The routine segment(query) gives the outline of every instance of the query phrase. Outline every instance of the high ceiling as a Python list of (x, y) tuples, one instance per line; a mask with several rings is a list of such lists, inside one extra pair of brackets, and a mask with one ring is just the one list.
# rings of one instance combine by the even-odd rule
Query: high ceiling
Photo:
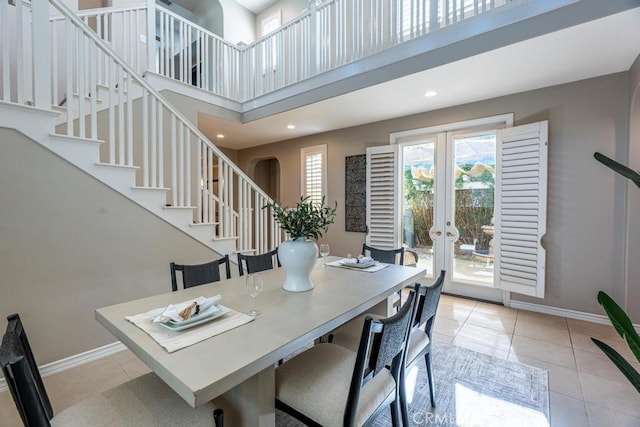
[(234, 0), (238, 3), (255, 14), (259, 14), (270, 6), (276, 3), (279, 0)]
[[(628, 70), (640, 51), (640, 7), (631, 10), (524, 41), (425, 71), (244, 124), (200, 114), (198, 125), (203, 132), (219, 145), (237, 149), (413, 114), (584, 79)], [(427, 90), (435, 90), (439, 95), (429, 98), (423, 96)], [(215, 139), (216, 134), (225, 134), (224, 140)], [(288, 129), (286, 125), (295, 125), (295, 129)]]

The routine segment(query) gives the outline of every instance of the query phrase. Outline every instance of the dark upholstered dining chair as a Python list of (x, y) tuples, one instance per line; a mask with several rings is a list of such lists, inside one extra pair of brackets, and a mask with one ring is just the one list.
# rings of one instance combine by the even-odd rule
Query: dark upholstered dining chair
[(419, 260), (419, 256), (417, 252), (413, 250), (405, 248), (404, 253), (403, 261), (403, 265), (410, 266), (417, 266)]
[(274, 268), (273, 258), (275, 257), (277, 266), (280, 267), (281, 265), (279, 261), (276, 249), (266, 253), (258, 255), (246, 255), (238, 253), (238, 267), (240, 276), (244, 276), (244, 271), (243, 264), (246, 269), (247, 273), (250, 274), (272, 269)]
[(399, 426), (401, 417), (406, 418), (406, 406), (401, 408), (399, 391), (408, 335), (414, 311), (416, 293), (412, 292), (406, 302), (396, 314), (386, 319), (375, 319), (367, 316), (361, 326), (361, 332), (356, 352), (331, 343), (321, 343), (298, 355), (276, 369), (276, 407), (310, 426), (366, 426), (372, 424), (381, 411), (390, 408), (393, 426)]
[[(425, 360), (430, 391), (431, 407), (436, 407), (434, 382), (432, 368), (431, 352), (433, 339), (433, 329), (440, 297), (444, 283), (446, 272), (442, 270), (437, 280), (430, 286), (421, 286), (418, 292), (416, 307), (416, 313), (412, 325), (406, 359), (406, 366), (409, 366), (419, 359), (424, 356)], [(405, 386), (401, 387), (401, 401), (406, 403)], [(404, 384), (404, 376), (402, 380)]]
[[(396, 249), (379, 249), (363, 243), (362, 252), (362, 256), (369, 256), (375, 260), (383, 263), (403, 265), (404, 263), (404, 256), (405, 248), (401, 247)], [(397, 297), (392, 306), (397, 310), (401, 306), (402, 290), (397, 291)]]
[(181, 265), (173, 263), (170, 264), (172, 291), (178, 291), (176, 271), (181, 271), (182, 275), (183, 286), (185, 289), (191, 287), (214, 282), (221, 280), (220, 269), (221, 264), (225, 266), (226, 278), (230, 279), (231, 275), (229, 258), (227, 254), (223, 258), (207, 263), (196, 265)]
[[(408, 367), (424, 355), (430, 390), (431, 405), (435, 408), (435, 392), (432, 368), (431, 355), (432, 334), (438, 305), (446, 273), (443, 269), (435, 282), (430, 286), (422, 286), (418, 288), (415, 314), (412, 324), (406, 358), (406, 366)], [(342, 346), (353, 351), (359, 346), (359, 331), (366, 315), (375, 318), (382, 317), (375, 314), (364, 314), (346, 323), (336, 330), (329, 336), (329, 341), (334, 344)], [(401, 405), (406, 405), (406, 397), (404, 385), (400, 388)], [(402, 380), (404, 384), (404, 375)]]
[(404, 246), (397, 249), (379, 249), (363, 243), (362, 252), (362, 256), (369, 256), (375, 260), (381, 262), (389, 264), (394, 264), (403, 265), (404, 261)]
[(222, 426), (222, 411), (214, 408), (211, 402), (194, 409), (153, 373), (143, 375), (93, 397), (84, 400), (54, 415), (53, 408), (45, 388), (20, 318), (18, 314), (13, 314), (7, 317), (9, 323), (0, 345), (0, 364), (17, 409), (25, 426), (43, 426), (58, 425), (68, 427), (80, 426), (149, 425), (183, 425)]

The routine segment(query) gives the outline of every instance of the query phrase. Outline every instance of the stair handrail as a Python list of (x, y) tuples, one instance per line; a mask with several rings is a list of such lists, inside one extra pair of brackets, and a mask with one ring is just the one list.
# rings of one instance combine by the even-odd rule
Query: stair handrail
[[(96, 67), (102, 60), (96, 54), (108, 60), (109, 66), (108, 141), (109, 164), (125, 167), (134, 167), (134, 146), (142, 149), (141, 176), (142, 188), (164, 189), (164, 164), (170, 168), (172, 201), (167, 207), (195, 208), (195, 223), (214, 225), (211, 239), (234, 239), (234, 246), (225, 245), (224, 253), (252, 250), (264, 251), (273, 249), (282, 239), (282, 230), (262, 207), (273, 200), (193, 124), (152, 86), (84, 21), (59, 0), (34, 0), (32, 28), (34, 44), (42, 58), (35, 58), (33, 69), (40, 71), (35, 79), (36, 106), (51, 108), (52, 70), (50, 59), (51, 45), (46, 37), (50, 6), (63, 15), (65, 28), (78, 35), (79, 48), (72, 48), (73, 39), (65, 39), (68, 46), (66, 51), (77, 49), (78, 63), (83, 66), (72, 86), (73, 72), (66, 71), (67, 91), (77, 84), (79, 98), (77, 116), (68, 109), (66, 129), (67, 135), (98, 139), (97, 95)], [(136, 92), (142, 92), (143, 126), (138, 128), (143, 138), (134, 140), (132, 125), (133, 98)], [(112, 93), (117, 99), (117, 112), (113, 107)], [(163, 154), (165, 145), (171, 152), (170, 157)], [(117, 130), (112, 129), (116, 120)]]
[[(144, 10), (148, 7), (146, 3), (140, 3), (124, 6), (112, 6), (100, 8), (82, 9), (83, 10), (74, 11), (73, 13), (82, 18), (85, 17), (91, 17), (108, 13), (114, 13), (139, 10)], [(62, 20), (65, 16), (56, 14), (50, 16), (50, 21)]]
[(268, 200), (272, 201), (271, 197), (258, 186), (233, 162), (195, 126), (183, 115), (175, 108), (154, 88), (129, 65), (126, 61), (122, 60), (116, 51), (107, 44), (70, 9), (64, 3), (59, 0), (47, 0), (51, 4), (76, 26), (82, 30), (84, 34), (94, 41), (97, 45), (121, 66), (133, 79), (161, 102), (163, 106), (187, 126), (193, 132), (213, 150), (215, 154), (231, 167), (234, 172), (252, 185), (252, 189)]

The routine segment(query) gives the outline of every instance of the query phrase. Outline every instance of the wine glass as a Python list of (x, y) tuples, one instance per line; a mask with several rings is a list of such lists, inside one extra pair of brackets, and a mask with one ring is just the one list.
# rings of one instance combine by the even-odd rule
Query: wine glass
[(323, 259), (323, 267), (326, 267), (326, 256), (328, 256), (330, 252), (330, 249), (329, 244), (321, 244), (320, 247), (320, 254), (322, 255)]
[(248, 294), (252, 297), (253, 301), (252, 308), (247, 314), (254, 317), (260, 315), (262, 311), (256, 310), (255, 305), (255, 297), (260, 294), (263, 289), (263, 280), (261, 274), (248, 274), (246, 280), (246, 287)]

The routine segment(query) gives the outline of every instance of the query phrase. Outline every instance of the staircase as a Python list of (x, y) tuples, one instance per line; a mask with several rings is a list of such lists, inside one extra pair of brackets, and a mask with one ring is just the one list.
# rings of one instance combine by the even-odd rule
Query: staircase
[[(276, 248), (284, 236), (265, 206), (271, 199), (142, 76), (150, 72), (203, 91), (211, 102), (244, 115), (249, 106), (267, 102), (276, 91), (334, 70), (345, 71), (348, 66), (401, 44), (427, 36), (430, 32), (500, 10), (515, 12), (517, 2), (525, 6), (529, 0), (345, 0), (311, 1), (307, 10), (279, 30), (261, 38), (247, 47), (237, 46), (188, 21), (152, 0), (142, 5), (96, 9), (74, 13), (60, 0), (0, 0), (0, 127), (14, 128), (222, 255), (237, 253), (262, 253)], [(543, 5), (537, 13), (558, 6)]]
[[(281, 242), (282, 234), (268, 210), (261, 208), (272, 200), (157, 91), (147, 83), (136, 68), (142, 66), (130, 47), (128, 57), (131, 65), (99, 36), (104, 20), (93, 17), (80, 18), (58, 0), (34, 0), (30, 2), (0, 0), (0, 18), (1, 46), (0, 127), (13, 128), (220, 254), (263, 252), (273, 249)], [(127, 23), (132, 24), (138, 16), (127, 9)], [(60, 15), (50, 19), (49, 5)], [(112, 33), (107, 39), (117, 40)]]

